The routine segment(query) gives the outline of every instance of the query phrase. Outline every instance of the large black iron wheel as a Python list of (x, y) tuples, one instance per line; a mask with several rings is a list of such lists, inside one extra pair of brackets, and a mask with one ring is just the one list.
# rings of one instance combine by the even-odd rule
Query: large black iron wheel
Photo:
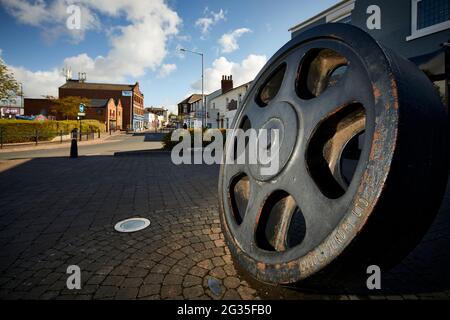
[[(254, 80), (232, 124), (233, 129), (275, 128), (279, 130), (279, 169), (275, 174), (262, 176), (258, 165), (226, 163), (221, 166), (219, 182), (220, 216), (225, 239), (234, 258), (240, 266), (260, 281), (279, 284), (296, 283), (312, 275), (339, 277), (357, 271), (365, 272), (368, 265), (375, 264), (385, 269), (399, 262), (420, 241), (433, 219), (442, 199), (447, 180), (447, 119), (440, 98), (426, 76), (408, 61), (381, 46), (365, 32), (353, 26), (341, 24), (326, 24), (314, 28), (291, 40), (274, 55)], [(234, 137), (227, 139), (227, 152), (232, 152)]]

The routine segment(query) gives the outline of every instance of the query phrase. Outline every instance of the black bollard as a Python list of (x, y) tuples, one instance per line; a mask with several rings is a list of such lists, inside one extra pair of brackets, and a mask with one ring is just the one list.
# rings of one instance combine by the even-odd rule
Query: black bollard
[(72, 138), (71, 142), (70, 157), (71, 158), (77, 158), (78, 156), (78, 150), (77, 143), (77, 139), (73, 138)]

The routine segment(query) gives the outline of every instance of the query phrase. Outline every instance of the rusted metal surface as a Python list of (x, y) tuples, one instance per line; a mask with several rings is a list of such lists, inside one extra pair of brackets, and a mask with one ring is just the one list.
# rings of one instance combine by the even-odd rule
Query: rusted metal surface
[[(222, 165), (220, 175), (219, 188), (222, 230), (232, 255), (242, 268), (261, 281), (273, 283), (296, 283), (309, 277), (339, 277), (354, 272), (364, 272), (369, 264), (389, 267), (399, 262), (420, 240), (432, 220), (439, 205), (445, 188), (447, 168), (447, 125), (446, 116), (440, 100), (429, 80), (414, 65), (381, 46), (366, 33), (350, 25), (332, 24), (316, 27), (291, 40), (274, 55), (256, 78), (234, 120), (231, 128), (248, 128), (260, 129), (272, 118), (280, 119), (285, 132), (280, 150), (283, 162), (279, 172), (268, 179), (255, 175), (255, 170), (248, 165)], [(269, 95), (261, 96), (267, 84), (271, 84)], [(282, 77), (276, 70), (283, 70)]]

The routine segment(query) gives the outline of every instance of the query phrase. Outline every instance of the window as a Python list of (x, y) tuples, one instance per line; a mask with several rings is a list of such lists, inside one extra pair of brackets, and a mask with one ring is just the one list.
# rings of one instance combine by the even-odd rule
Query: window
[(406, 40), (408, 41), (450, 28), (450, 2), (447, 0), (412, 0), (411, 11), (412, 16), (411, 21), (411, 35)]
[(417, 29), (421, 29), (444, 22), (449, 20), (449, 12), (450, 2), (447, 0), (423, 0), (418, 2), (417, 3)]

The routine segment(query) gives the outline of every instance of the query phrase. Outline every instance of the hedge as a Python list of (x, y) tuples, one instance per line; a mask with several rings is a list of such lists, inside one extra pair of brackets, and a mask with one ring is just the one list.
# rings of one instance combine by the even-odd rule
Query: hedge
[[(183, 140), (180, 137), (180, 141), (173, 141), (171, 140), (172, 132), (170, 132), (164, 135), (162, 143), (163, 143), (163, 148), (166, 150), (172, 150), (174, 146), (178, 144), (178, 143)], [(194, 129), (192, 128), (188, 130), (191, 137), (191, 146), (194, 147), (194, 132), (201, 129)], [(226, 139), (226, 129), (218, 129), (221, 131), (224, 143)], [(213, 141), (203, 141), (202, 146), (204, 147), (210, 144)], [(203, 133), (206, 129), (202, 129)], [(216, 129), (210, 129), (213, 130), (218, 130)]]
[[(38, 139), (41, 141), (47, 141), (51, 140), (62, 133), (65, 135), (70, 133), (74, 129), (79, 127), (79, 121), (75, 120), (53, 121), (38, 121), (18, 120), (0, 119), (0, 130), (3, 143), (15, 143), (35, 141), (36, 133), (36, 129), (38, 134)], [(105, 125), (96, 120), (81, 120), (82, 127), (82, 131), (93, 131), (98, 132), (99, 129), (103, 133), (105, 130)]]

